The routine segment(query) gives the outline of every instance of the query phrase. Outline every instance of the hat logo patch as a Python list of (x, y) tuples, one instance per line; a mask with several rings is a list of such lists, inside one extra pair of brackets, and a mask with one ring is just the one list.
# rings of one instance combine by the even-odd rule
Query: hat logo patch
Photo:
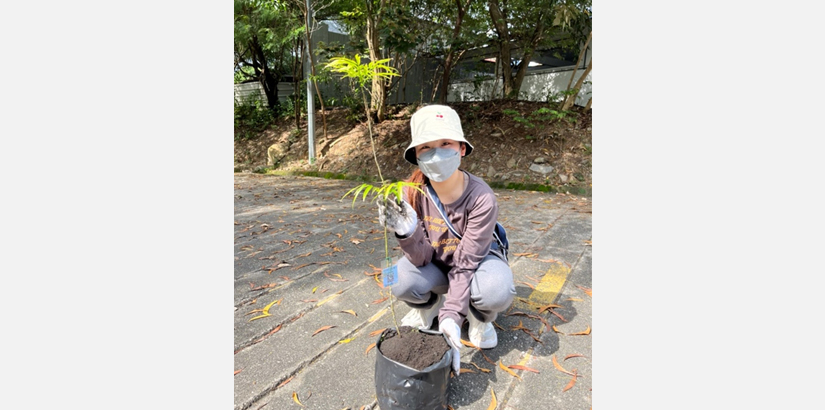
[(445, 117), (439, 112), (436, 113), (436, 118), (441, 119), (442, 119)]

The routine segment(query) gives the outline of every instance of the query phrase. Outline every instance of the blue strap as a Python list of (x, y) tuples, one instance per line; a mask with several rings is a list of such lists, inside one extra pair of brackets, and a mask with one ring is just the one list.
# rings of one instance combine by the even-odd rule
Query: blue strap
[(462, 237), (455, 229), (451, 224), (449, 220), (446, 215), (446, 212), (443, 206), (434, 190), (428, 181), (426, 185), (428, 195), (433, 203), (435, 204), (438, 211), (443, 220), (452, 233), (460, 240)]
[[(428, 181), (426, 184), (427, 193), (431, 201), (435, 204), (438, 211), (450, 231), (461, 241), (462, 237), (452, 225), (447, 216), (445, 210), (436, 193)], [(491, 250), (496, 251), (501, 254), (502, 259), (506, 262), (508, 261), (508, 248), (505, 246), (506, 236), (502, 239), (497, 232), (499, 230), (504, 233), (504, 228), (500, 223), (496, 222), (496, 227), (494, 228), (493, 235), (494, 239), (491, 244)]]

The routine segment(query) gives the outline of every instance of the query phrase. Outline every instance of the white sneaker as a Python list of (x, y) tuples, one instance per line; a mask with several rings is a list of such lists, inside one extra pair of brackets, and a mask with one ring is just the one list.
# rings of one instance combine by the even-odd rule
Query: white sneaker
[(467, 316), (469, 324), (469, 337), (472, 344), (480, 348), (485, 349), (494, 348), (497, 344), (497, 334), (493, 325), (492, 322), (484, 322), (480, 321), (470, 312)]
[(421, 329), (430, 329), (434, 318), (437, 317), (440, 309), (444, 304), (445, 298), (441, 295), (437, 295), (437, 300), (429, 309), (418, 309), (412, 308), (402, 319), (401, 326), (408, 326)]

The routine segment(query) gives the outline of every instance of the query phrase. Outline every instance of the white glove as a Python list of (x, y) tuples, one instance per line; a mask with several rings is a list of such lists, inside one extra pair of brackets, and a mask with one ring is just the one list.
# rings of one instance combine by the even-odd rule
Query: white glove
[(452, 349), (452, 369), (457, 377), (460, 373), (460, 348), (461, 344), (460, 339), (461, 332), (459, 327), (452, 318), (447, 318), (440, 322), (439, 323), (439, 331), (445, 335)]
[(389, 199), (383, 204), (379, 199), (378, 203), (379, 223), (384, 226), (389, 230), (395, 232), (398, 236), (407, 237), (411, 235), (414, 231), (418, 222), (416, 213), (409, 203), (403, 200), (401, 205), (397, 204), (394, 199)]

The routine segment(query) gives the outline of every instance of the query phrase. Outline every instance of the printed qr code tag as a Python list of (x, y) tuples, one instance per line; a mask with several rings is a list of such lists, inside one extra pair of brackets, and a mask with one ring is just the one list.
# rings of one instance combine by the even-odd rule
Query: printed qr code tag
[(382, 270), (383, 282), (384, 287), (391, 286), (397, 284), (398, 280), (397, 271), (397, 266), (393, 266), (389, 267)]

